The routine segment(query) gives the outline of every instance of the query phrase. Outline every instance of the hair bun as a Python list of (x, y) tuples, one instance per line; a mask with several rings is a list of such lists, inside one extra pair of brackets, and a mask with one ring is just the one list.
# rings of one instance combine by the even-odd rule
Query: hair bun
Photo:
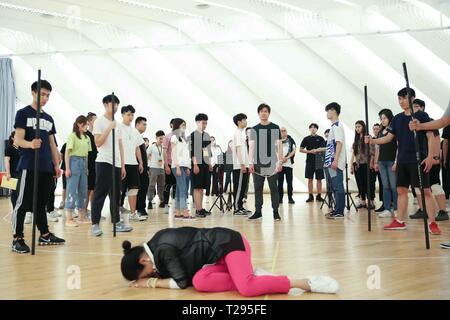
[(131, 249), (131, 242), (126, 240), (127, 241), (123, 241), (122, 246), (122, 247), (124, 250), (124, 254), (127, 254)]

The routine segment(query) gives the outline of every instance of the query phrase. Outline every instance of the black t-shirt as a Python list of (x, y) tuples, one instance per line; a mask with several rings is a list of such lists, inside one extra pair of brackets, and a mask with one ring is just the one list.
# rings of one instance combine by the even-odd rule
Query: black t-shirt
[(280, 127), (272, 122), (267, 125), (258, 124), (251, 129), (250, 138), (251, 141), (255, 141), (255, 150), (254, 150), (256, 157), (255, 161), (255, 165), (262, 167), (275, 167), (278, 160), (276, 152), (277, 150), (276, 142), (281, 139), (281, 134)]
[(17, 173), (17, 169), (20, 158), (20, 155), (19, 148), (14, 145), (8, 144), (5, 150), (5, 155), (6, 157), (10, 157), (10, 171), (11, 175), (13, 175)]
[[(398, 142), (398, 154), (397, 163), (402, 164), (409, 164), (416, 163), (416, 158), (414, 134), (409, 128), (409, 123), (412, 118), (406, 115), (403, 112), (394, 116), (388, 129), (389, 132), (395, 135)], [(428, 153), (428, 148), (427, 144), (426, 131), (418, 131), (417, 133), (421, 158), (425, 158)], [(425, 123), (430, 121), (430, 118), (427, 113), (420, 111), (415, 113), (414, 114), (414, 118), (420, 121), (420, 123)]]
[[(50, 144), (50, 138), (56, 134), (56, 131), (53, 119), (50, 115), (45, 112), (41, 112), (40, 117), (40, 138), (42, 141), (41, 147), (39, 150), (39, 172), (44, 172), (53, 173), (54, 169)], [(27, 141), (32, 141), (36, 135), (36, 110), (29, 106), (25, 107), (25, 108), (18, 110), (16, 114), (14, 128), (16, 129), (20, 128), (25, 130), (25, 135), (24, 139)], [(18, 170), (27, 170), (34, 171), (35, 150), (28, 148), (20, 148), (20, 158), (18, 166)]]
[(212, 154), (211, 151), (211, 146), (210, 135), (206, 132), (200, 132), (196, 130), (191, 133), (189, 138), (191, 158), (195, 156), (198, 164), (210, 165), (210, 159)]
[(94, 169), (95, 169), (95, 163), (97, 156), (98, 152), (97, 147), (95, 143), (95, 138), (93, 134), (89, 131), (87, 131), (86, 134), (90, 139), (91, 145), (91, 151), (89, 151), (88, 156), (88, 170), (90, 171)]
[(60, 152), (62, 156), (61, 169), (64, 170), (66, 169), (65, 155), (66, 149), (66, 144), (65, 142), (60, 151)]
[[(396, 139), (393, 139), (390, 143), (381, 145), (379, 145), (379, 156), (378, 161), (395, 161), (396, 154), (397, 152), (397, 143)], [(388, 134), (383, 134), (383, 132), (380, 132), (377, 138), (381, 138), (386, 136)]]
[[(309, 150), (326, 147), (326, 142), (324, 138), (320, 136), (316, 135), (315, 136), (309, 135), (311, 136), (308, 136), (303, 139), (300, 147)], [(316, 155), (312, 154), (307, 154), (306, 162), (309, 164), (315, 164), (316, 159)]]

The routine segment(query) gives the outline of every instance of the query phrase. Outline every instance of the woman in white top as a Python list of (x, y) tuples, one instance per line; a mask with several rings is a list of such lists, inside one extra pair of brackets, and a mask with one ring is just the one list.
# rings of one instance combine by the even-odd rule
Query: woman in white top
[(186, 127), (186, 122), (181, 119), (175, 119), (172, 126), (173, 134), (171, 138), (172, 154), (172, 172), (176, 179), (175, 213), (175, 219), (184, 219), (193, 220), (195, 219), (190, 213), (187, 207), (188, 189), (191, 164), (190, 149), (185, 135)]

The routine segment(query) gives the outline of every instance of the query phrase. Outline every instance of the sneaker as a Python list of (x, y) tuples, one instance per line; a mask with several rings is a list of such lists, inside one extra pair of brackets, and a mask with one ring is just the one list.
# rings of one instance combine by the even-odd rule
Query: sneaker
[(240, 210), (235, 210), (233, 214), (237, 216), (246, 216), (248, 215), (247, 212), (244, 211), (244, 209), (238, 209)]
[(22, 254), (29, 253), (30, 251), (30, 249), (25, 242), (23, 238), (19, 238), (15, 240), (13, 240), (12, 245), (12, 251), (18, 253)]
[(133, 230), (133, 228), (129, 225), (124, 224), (126, 223), (120, 222), (116, 224), (116, 232), (129, 232)]
[(153, 206), (151, 202), (150, 201), (147, 207), (148, 210), (152, 210), (153, 208)]
[(244, 210), (242, 211), (246, 213), (244, 214), (250, 215), (254, 213), (250, 210), (248, 210), (244, 208), (240, 210)]
[(313, 195), (310, 194), (308, 200), (307, 198), (306, 203), (314, 202), (314, 198)]
[(295, 204), (295, 202), (291, 197), (288, 202), (290, 204)]
[(385, 210), (380, 213), (378, 215), (379, 218), (391, 218), (392, 216), (392, 212), (388, 210)]
[(129, 219), (132, 221), (137, 221), (141, 222), (142, 221), (146, 221), (147, 219), (147, 218), (142, 216), (135, 212), (131, 214)]
[(165, 208), (165, 204), (163, 202), (159, 204), (159, 208)]
[(441, 233), (441, 231), (438, 226), (436, 222), (431, 222), (429, 225), (429, 232), (433, 235), (440, 235)]
[(47, 213), (47, 220), (53, 222), (57, 222), (59, 221), (58, 217), (58, 213), (57, 215), (56, 211), (52, 211), (52, 212)]
[(308, 283), (311, 289), (311, 292), (320, 293), (325, 293), (334, 294), (338, 292), (340, 287), (338, 282), (334, 279), (330, 277), (324, 276), (309, 276), (308, 278), (307, 276)]
[(195, 216), (199, 218), (206, 218), (206, 214), (202, 211), (196, 211), (196, 212)]
[(275, 211), (273, 214), (274, 220), (277, 221), (281, 221), (281, 218), (278, 211)]
[(320, 194), (316, 196), (316, 201), (319, 202), (323, 202), (324, 200)]
[(196, 218), (190, 215), (188, 216), (182, 216), (182, 219), (186, 221), (193, 221), (197, 220)]
[(385, 210), (384, 205), (382, 205), (377, 209), (376, 208), (375, 212), (380, 213), (385, 211), (389, 211), (387, 210)]
[(247, 219), (249, 220), (257, 220), (262, 219), (262, 215), (261, 212), (256, 212)]
[(24, 224), (31, 224), (32, 222), (32, 213), (30, 212), (26, 212), (25, 221), (24, 219)]
[(449, 220), (448, 212), (446, 211), (440, 210), (438, 213), (437, 217), (436, 215), (436, 221), (442, 221)]
[(440, 244), (441, 248), (446, 249), (450, 249), (450, 241), (446, 242), (444, 242)]
[(327, 219), (342, 219), (344, 218), (344, 214), (343, 213), (339, 213), (333, 212), (327, 215)]
[(391, 223), (391, 224), (384, 226), (384, 230), (406, 230), (407, 228), (405, 222), (401, 223), (396, 219), (394, 219)]
[(100, 224), (94, 224), (96, 225), (92, 225), (91, 230), (91, 232), (93, 236), (98, 237), (102, 235), (103, 233), (99, 225)]
[(413, 214), (409, 215), (409, 218), (412, 219), (423, 219), (427, 216), (426, 215), (421, 209), (419, 209)]
[(204, 209), (202, 209), (201, 212), (206, 216), (207, 216), (211, 215), (211, 212)]
[(57, 237), (54, 234), (50, 233), (46, 236), (42, 236), (42, 234), (39, 238), (38, 243), (38, 245), (44, 246), (42, 245), (63, 245), (65, 244), (65, 240)]
[(62, 200), (58, 208), (60, 210), (61, 210), (65, 208), (65, 202), (63, 201)]

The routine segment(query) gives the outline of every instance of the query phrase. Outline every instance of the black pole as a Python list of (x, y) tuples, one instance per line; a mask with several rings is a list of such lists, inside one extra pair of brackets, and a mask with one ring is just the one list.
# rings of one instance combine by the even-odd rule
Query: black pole
[[(115, 218), (114, 218), (118, 208), (117, 207), (116, 198), (117, 200), (117, 194), (118, 190), (116, 188), (116, 182), (117, 176), (116, 178), (115, 161), (115, 128), (113, 128), (112, 131), (112, 164), (113, 162), (112, 169), (112, 179), (113, 183), (112, 188), (112, 208), (113, 216), (112, 214), (113, 224), (113, 236), (116, 237), (116, 223)], [(113, 91), (112, 94), (112, 121), (115, 121), (115, 95)]]
[[(35, 149), (34, 156), (35, 154), (34, 163), (33, 200), (33, 212), (32, 235), (32, 246), (31, 255), (35, 255), (36, 237), (36, 225), (38, 205), (38, 193), (39, 171), (39, 158), (40, 148)], [(35, 139), (40, 139), (40, 117), (41, 105), (40, 107), (41, 100), (40, 96), (41, 92), (41, 69), (38, 70), (37, 95), (36, 121)]]
[[(366, 146), (367, 169), (367, 197), (368, 207), (367, 205), (368, 211), (368, 231), (371, 232), (371, 194), (370, 185), (371, 187), (370, 166), (371, 157), (370, 154), (370, 146), (369, 142)], [(368, 99), (367, 86), (364, 86), (365, 111), (365, 116), (367, 135), (370, 135), (370, 131), (368, 111)]]
[[(428, 230), (428, 225), (427, 218), (428, 220), (426, 204), (425, 195), (423, 184), (423, 173), (421, 169), (420, 147), (419, 142), (418, 136), (416, 130), (413, 131), (415, 143), (416, 157), (417, 167), (419, 178), (419, 183), (420, 191), (422, 199), (422, 207), (425, 214), (424, 217), (424, 229), (425, 235), (426, 249), (430, 249), (430, 244)], [(408, 91), (408, 102), (412, 120), (414, 120), (414, 116), (413, 103), (412, 98), (410, 94), (410, 85), (409, 80), (406, 63), (404, 61), (403, 66), (404, 75), (406, 82), (406, 87)]]

